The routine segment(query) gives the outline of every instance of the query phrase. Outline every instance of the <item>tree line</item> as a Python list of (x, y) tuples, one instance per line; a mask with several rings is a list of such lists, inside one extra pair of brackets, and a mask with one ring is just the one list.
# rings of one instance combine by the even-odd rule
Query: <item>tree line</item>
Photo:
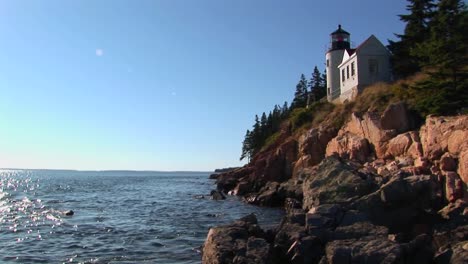
[(260, 118), (256, 114), (254, 124), (251, 130), (247, 130), (242, 145), (242, 151), (240, 160), (247, 158), (249, 159), (259, 152), (267, 142), (269, 138), (275, 135), (280, 129), (281, 123), (288, 118), (291, 111), (297, 108), (301, 108), (306, 107), (310, 104), (326, 96), (326, 74), (320, 72), (317, 66), (315, 66), (310, 78), (308, 81), (303, 73), (301, 75), (294, 94), (294, 99), (289, 107), (287, 102), (284, 102), (283, 106), (275, 105), (272, 111), (267, 114), (263, 112)]

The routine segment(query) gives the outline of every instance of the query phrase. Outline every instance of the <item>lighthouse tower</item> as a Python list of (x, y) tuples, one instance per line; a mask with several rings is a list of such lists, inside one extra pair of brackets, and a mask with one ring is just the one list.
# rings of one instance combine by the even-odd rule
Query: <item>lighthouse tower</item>
[(337, 30), (330, 34), (331, 38), (331, 44), (330, 48), (326, 54), (326, 61), (327, 83), (327, 98), (330, 102), (340, 98), (340, 73), (338, 67), (341, 63), (344, 55), (347, 49), (350, 49), (350, 34), (341, 28), (341, 25), (339, 25)]

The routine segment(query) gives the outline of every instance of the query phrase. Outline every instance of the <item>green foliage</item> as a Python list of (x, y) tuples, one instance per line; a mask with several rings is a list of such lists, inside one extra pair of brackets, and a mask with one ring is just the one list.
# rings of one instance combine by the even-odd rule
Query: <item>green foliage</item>
[(400, 15), (400, 20), (407, 23), (403, 35), (396, 35), (401, 40), (397, 41), (389, 41), (389, 48), (393, 55), (391, 59), (393, 67), (394, 75), (399, 78), (407, 77), (416, 73), (421, 69), (418, 57), (412, 53), (412, 48), (419, 44), (424, 43), (427, 39), (429, 35), (429, 23), (434, 14), (433, 9), (435, 5), (433, 0), (408, 0), (409, 4), (407, 6), (407, 10), (411, 13), (404, 15)]
[(400, 86), (395, 89), (398, 96), (407, 102), (409, 106), (423, 117), (429, 114), (455, 114), (465, 111), (468, 104), (468, 63), (468, 37), (466, 33), (468, 26), (468, 11), (465, 3), (461, 0), (439, 0), (435, 6), (434, 1), (424, 0), (408, 0), (412, 4), (408, 6), (412, 14), (400, 16), (403, 21), (407, 22), (404, 35), (400, 35), (401, 41), (397, 43), (393, 42), (390, 46), (394, 45), (393, 49), (394, 70), (396, 77), (412, 75), (415, 71), (401, 66), (407, 62), (416, 63), (417, 70), (421, 70), (428, 76), (422, 80)]
[(264, 149), (268, 147), (274, 143), (276, 142), (280, 135), (280, 132), (279, 131), (275, 133), (270, 136), (266, 139), (263, 147), (261, 148)]
[(298, 108), (293, 110), (290, 115), (289, 120), (293, 131), (297, 131), (301, 128), (315, 126), (319, 124), (326, 119), (326, 118), (334, 109), (336, 106), (326, 101), (318, 101), (305, 108)]
[(453, 84), (449, 81), (442, 82), (440, 81), (434, 81), (433, 78), (427, 77), (425, 79), (408, 83), (396, 85), (393, 88), (398, 98), (406, 102), (410, 109), (416, 111), (422, 118), (430, 114), (443, 115), (447, 115), (459, 113), (465, 111), (468, 104), (468, 84), (466, 80), (453, 87)]
[(363, 113), (367, 111), (374, 111), (382, 113), (388, 105), (399, 100), (395, 95), (392, 86), (384, 83), (377, 83), (366, 89), (363, 92), (359, 97), (357, 97), (352, 108), (353, 112)]
[(276, 104), (273, 111), (269, 112), (268, 117), (265, 112), (262, 114), (260, 120), (256, 114), (255, 118), (255, 122), (252, 131), (247, 130), (242, 146), (242, 151), (241, 155), (240, 160), (247, 158), (249, 159), (259, 152), (266, 143), (268, 138), (279, 131), (281, 123), (288, 115), (289, 111), (288, 107), (286, 101), (282, 108)]
[(310, 109), (303, 107), (305, 108), (297, 108), (292, 111), (289, 119), (291, 123), (291, 126), (293, 131), (300, 127), (306, 123), (312, 121), (312, 112)]
[(310, 88), (309, 99), (309, 104), (313, 102), (319, 101), (321, 99), (326, 96), (327, 92), (326, 91), (326, 76), (325, 74), (321, 74), (317, 67), (318, 66), (315, 66), (313, 71), (312, 76), (308, 84), (309, 90)]
[(304, 75), (305, 74), (301, 74), (300, 80), (296, 86), (296, 89), (291, 107), (294, 108), (305, 107), (307, 103), (308, 94), (307, 85), (307, 81)]

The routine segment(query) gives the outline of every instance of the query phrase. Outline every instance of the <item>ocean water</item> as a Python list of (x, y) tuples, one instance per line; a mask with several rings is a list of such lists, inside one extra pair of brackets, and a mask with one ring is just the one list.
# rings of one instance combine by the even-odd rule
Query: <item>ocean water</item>
[[(254, 207), (244, 203), (234, 196), (222, 201), (193, 198), (197, 195), (208, 194), (215, 187), (213, 180), (208, 180), (208, 173), (110, 171), (96, 172), (36, 170), (0, 170), (0, 263), (201, 263), (200, 248), (210, 227), (230, 222), (252, 212), (256, 214), (261, 225), (266, 228), (278, 223), (283, 215), (280, 209)], [(63, 211), (72, 210), (76, 213), (72, 216), (64, 216)]]

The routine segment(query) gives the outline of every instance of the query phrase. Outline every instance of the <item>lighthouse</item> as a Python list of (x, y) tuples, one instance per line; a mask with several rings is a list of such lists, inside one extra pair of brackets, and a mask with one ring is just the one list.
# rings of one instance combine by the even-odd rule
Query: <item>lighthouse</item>
[(326, 61), (327, 83), (327, 98), (329, 102), (334, 101), (340, 97), (341, 90), (340, 87), (340, 72), (338, 67), (342, 62), (345, 51), (350, 48), (350, 33), (342, 29), (341, 25), (339, 25), (337, 30), (330, 34), (331, 40), (331, 44), (329, 49), (326, 54)]

